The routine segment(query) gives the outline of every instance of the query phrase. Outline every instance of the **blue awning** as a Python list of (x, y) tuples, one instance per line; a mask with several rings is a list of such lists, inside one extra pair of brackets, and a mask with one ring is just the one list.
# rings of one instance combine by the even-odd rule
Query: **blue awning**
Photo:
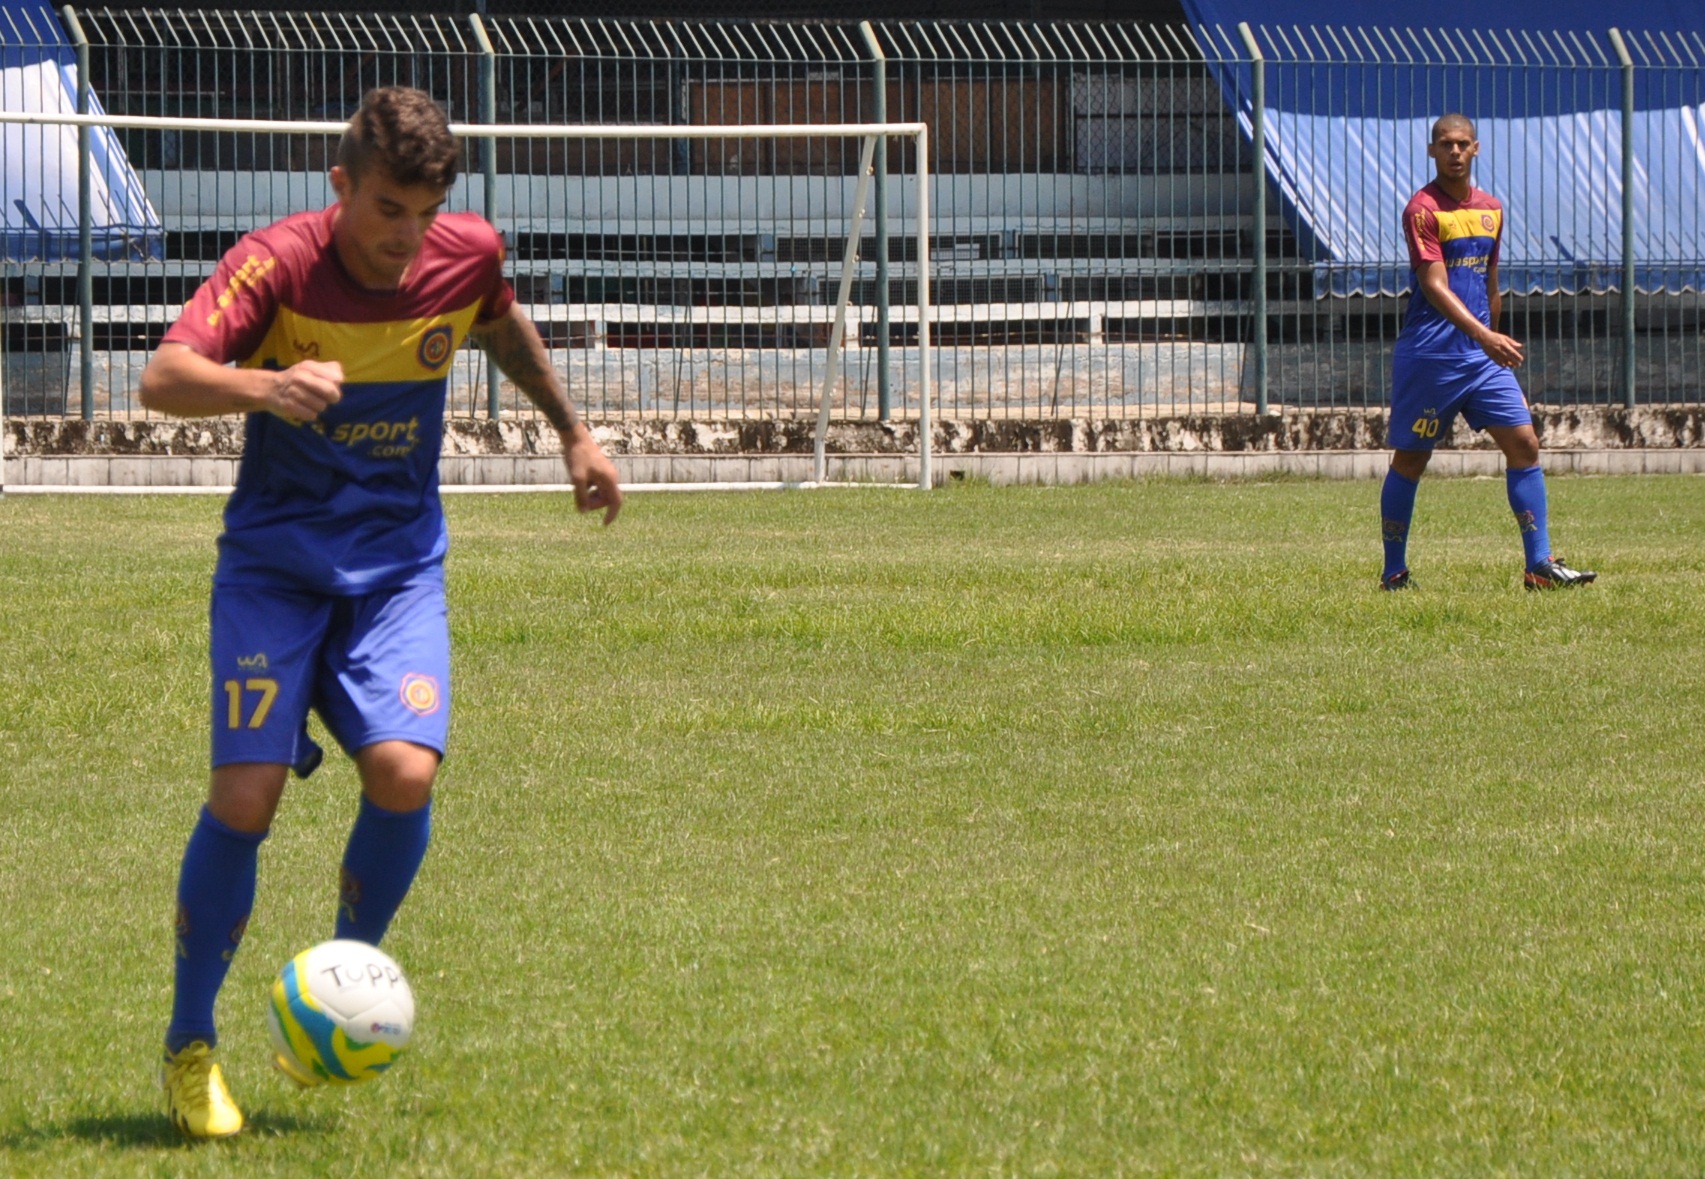
[[(1506, 211), (1499, 277), (1505, 289), (1522, 293), (1600, 293), (1621, 288), (1622, 279), (1621, 114), (1601, 111), (1535, 118), (1481, 118), (1476, 129), (1483, 145), (1475, 176), (1477, 185), (1504, 200)], [(1433, 175), (1425, 153), (1432, 119), (1374, 120), (1268, 111), (1269, 174), (1286, 208), (1311, 239), (1319, 294), (1400, 294), (1408, 289), (1411, 274), (1399, 214), (1413, 192)], [(1705, 226), (1702, 222), (1705, 162), (1701, 147), (1705, 107), (1636, 112), (1634, 124), (1635, 285), (1643, 293), (1705, 291)]]
[[(74, 260), (80, 253), (77, 130), (72, 126), (0, 123), (0, 260), (16, 262)], [(0, 4), (0, 109), (76, 114), (76, 58), (52, 9), (34, 4), (9, 2)], [(163, 257), (163, 228), (116, 134), (109, 128), (94, 128), (90, 136), (93, 256), (108, 260), (158, 258)], [(91, 111), (100, 112), (99, 103), (91, 96)]]
[(1367, 28), (1367, 6), (1336, 2), (1185, 0), (1192, 16), (1201, 21), (1210, 63), (1247, 137), (1252, 135), (1252, 70), (1235, 22), (1252, 23), (1265, 63), (1267, 173), (1287, 222), (1316, 268), (1317, 295), (1398, 294), (1408, 290), (1410, 272), (1399, 220), (1404, 203), (1434, 172), (1425, 152), (1433, 118), (1457, 110), (1475, 119), (1482, 147), (1474, 182), (1503, 200), (1507, 216), (1499, 275), (1506, 289), (1525, 293), (1587, 293), (1619, 289), (1622, 282), (1622, 73), (1606, 31), (1614, 16), (1636, 55), (1632, 190), (1636, 288), (1649, 293), (1705, 290), (1705, 69), (1696, 50), (1705, 24), (1705, 1), (1662, 0), (1617, 13), (1571, 0), (1499, 9), (1499, 31), (1475, 31), (1484, 8), (1427, 9), (1428, 29)]

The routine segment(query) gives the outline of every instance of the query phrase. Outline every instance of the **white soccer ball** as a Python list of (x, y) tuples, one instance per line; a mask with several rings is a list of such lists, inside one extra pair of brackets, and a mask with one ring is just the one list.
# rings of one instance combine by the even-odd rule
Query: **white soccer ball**
[(391, 1067), (410, 1039), (414, 1021), (414, 1000), (408, 981), (395, 961), (374, 946), (355, 940), (331, 940), (305, 950), (286, 963), (272, 985), (267, 1013), (269, 1030), (280, 1069), (302, 1084), (351, 1084), (369, 1080)]

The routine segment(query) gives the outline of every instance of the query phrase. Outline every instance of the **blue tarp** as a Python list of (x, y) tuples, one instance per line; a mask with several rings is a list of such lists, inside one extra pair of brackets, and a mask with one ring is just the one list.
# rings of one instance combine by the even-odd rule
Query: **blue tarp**
[(1613, 21), (1636, 44), (1633, 207), (1636, 287), (1647, 292), (1705, 291), (1705, 70), (1646, 34), (1685, 29), (1691, 42), (1705, 26), (1705, 0), (1662, 0), (1617, 11), (1572, 0), (1522, 0), (1498, 9), (1499, 31), (1475, 33), (1487, 11), (1463, 4), (1427, 7), (1425, 28), (1365, 28), (1379, 14), (1342, 0), (1184, 0), (1191, 17), (1208, 28), (1210, 63), (1247, 137), (1251, 134), (1251, 70), (1234, 27), (1241, 20), (1255, 26), (1266, 63), (1265, 135), (1269, 177), (1289, 226), (1316, 265), (1318, 295), (1402, 294), (1411, 279), (1398, 218), (1410, 195), (1434, 175), (1425, 152), (1431, 121), (1455, 109), (1475, 118), (1482, 146), (1474, 180), (1505, 202), (1506, 220), (1500, 275), (1507, 290), (1576, 293), (1619, 289), (1622, 279), (1622, 77), (1606, 33)]
[[(2, 123), (0, 133), (0, 260), (15, 262), (74, 260), (80, 252), (77, 129), (69, 126)], [(0, 108), (15, 112), (76, 113), (76, 58), (52, 9), (32, 4), (0, 3)], [(93, 255), (106, 260), (157, 258), (163, 257), (163, 228), (116, 134), (106, 127), (91, 131), (91, 191)], [(92, 113), (102, 110), (91, 95)]]
[[(1622, 278), (1621, 114), (1600, 111), (1531, 118), (1480, 118), (1477, 129), (1483, 146), (1474, 177), (1478, 186), (1500, 197), (1507, 207), (1499, 276), (1504, 289), (1525, 293), (1586, 293), (1620, 289)], [(1294, 225), (1304, 226), (1316, 261), (1318, 294), (1398, 294), (1407, 290), (1411, 278), (1399, 215), (1414, 190), (1433, 177), (1426, 151), (1431, 119), (1381, 120), (1267, 111), (1268, 172)], [(1635, 284), (1640, 291), (1676, 293), (1705, 289), (1705, 152), (1702, 148), (1705, 108), (1637, 111), (1634, 124)]]
[(1705, 7), (1697, 0), (1639, 0), (1638, 4), (1608, 5), (1601, 0), (1505, 0), (1493, 8), (1467, 0), (1432, 0), (1424, 6), (1371, 5), (1364, 0), (1184, 0), (1185, 9), (1195, 23), (1233, 28), (1240, 22), (1285, 28), (1353, 28), (1370, 26), (1481, 29), (1492, 25), (1499, 29), (1577, 30), (1602, 32), (1613, 26), (1626, 30), (1698, 30)]

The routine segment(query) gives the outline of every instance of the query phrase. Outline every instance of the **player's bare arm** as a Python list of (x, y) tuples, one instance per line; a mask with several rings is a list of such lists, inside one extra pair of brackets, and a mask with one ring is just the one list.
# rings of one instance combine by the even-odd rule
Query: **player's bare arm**
[(254, 412), (269, 412), (298, 424), (312, 421), (341, 398), (344, 373), (339, 363), (307, 360), (280, 371), (234, 368), (215, 362), (183, 344), (167, 342), (160, 345), (141, 376), (139, 396), (145, 408), (179, 417), (205, 417)]
[(578, 416), (557, 374), (550, 364), (547, 353), (535, 327), (516, 303), (511, 305), (507, 313), (495, 320), (473, 326), (470, 334), (498, 367), (566, 438), (580, 425)]
[[(1462, 302), (1450, 288), (1447, 268), (1444, 262), (1435, 260), (1422, 263), (1417, 271), (1422, 290), (1432, 305), (1479, 346), (1495, 363), (1508, 368), (1520, 367), (1524, 359), (1523, 345), (1518, 341), (1483, 324)], [(1491, 315), (1493, 323), (1497, 323), (1498, 303), (1494, 292)], [(1488, 269), (1488, 282), (1495, 282), (1495, 273)]]
[(580, 512), (603, 510), (605, 525), (617, 517), (623, 500), (615, 467), (579, 418), (561, 380), (551, 364), (537, 329), (517, 304), (512, 304), (504, 316), (473, 328), (470, 335), (498, 367), (545, 416), (562, 438), (565, 460)]

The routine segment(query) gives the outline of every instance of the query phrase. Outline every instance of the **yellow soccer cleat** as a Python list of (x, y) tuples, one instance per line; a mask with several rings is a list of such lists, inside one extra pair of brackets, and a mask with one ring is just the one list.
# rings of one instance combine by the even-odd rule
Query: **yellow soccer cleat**
[(321, 1078), (300, 1068), (297, 1064), (282, 1053), (274, 1053), (273, 1064), (275, 1069), (293, 1082), (300, 1090), (317, 1086), (323, 1083)]
[(212, 1139), (228, 1137), (243, 1129), (244, 1118), (225, 1085), (219, 1065), (213, 1060), (211, 1047), (205, 1041), (193, 1041), (175, 1054), (168, 1054), (162, 1067), (161, 1082), (166, 1092), (168, 1116), (178, 1130), (190, 1139)]

